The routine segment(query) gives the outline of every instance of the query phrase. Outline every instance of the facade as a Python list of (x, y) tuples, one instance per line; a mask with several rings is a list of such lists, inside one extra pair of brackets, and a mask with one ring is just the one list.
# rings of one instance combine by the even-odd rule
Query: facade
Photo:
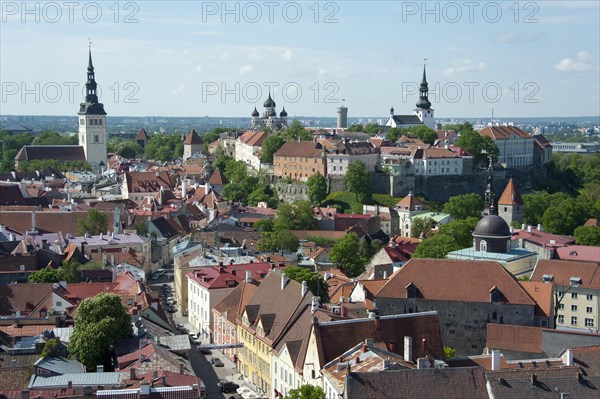
[(394, 208), (387, 207), (380, 205), (363, 205), (363, 214), (376, 215), (380, 217), (380, 228), (386, 235), (391, 236), (398, 234), (400, 230), (399, 227), (399, 220), (398, 213)]
[(498, 202), (498, 213), (500, 217), (504, 219), (509, 226), (513, 226), (513, 222), (522, 223), (524, 216), (524, 203), (512, 177), (509, 181)]
[(534, 140), (532, 136), (520, 129), (514, 126), (487, 126), (479, 132), (480, 135), (490, 137), (498, 147), (499, 151), (498, 161), (510, 168), (520, 167), (533, 165), (534, 157)]
[(263, 141), (269, 136), (266, 131), (256, 131), (250, 130), (238, 137), (235, 143), (235, 160), (244, 162), (248, 166), (256, 170), (259, 170), (261, 165), (261, 149)]
[(304, 141), (300, 142), (294, 141), (287, 141), (274, 155), (274, 175), (280, 177), (285, 177), (297, 180), (305, 181), (314, 174), (319, 173), (325, 177), (327, 170), (327, 151), (323, 145), (309, 141)]
[(412, 223), (411, 218), (417, 215), (422, 214), (427, 212), (427, 208), (423, 204), (411, 191), (409, 194), (396, 204), (394, 208), (398, 214), (399, 220), (399, 234), (403, 237), (409, 237)]
[(415, 175), (430, 176), (461, 176), (463, 173), (463, 158), (454, 152), (444, 148), (414, 148), (409, 158), (414, 165)]
[(556, 302), (558, 305), (556, 325), (556, 329), (566, 329), (575, 331), (596, 333), (600, 332), (599, 324), (600, 308), (600, 264), (596, 262), (585, 262), (541, 259), (537, 264), (531, 277), (531, 281), (553, 284)]
[(204, 142), (195, 130), (196, 129), (192, 129), (188, 135), (187, 135), (183, 141), (184, 150), (183, 153), (183, 160), (186, 161), (194, 156), (198, 156), (203, 153), (204, 147)]
[(83, 146), (87, 162), (91, 165), (94, 170), (99, 170), (106, 169), (107, 159), (107, 145), (106, 114), (103, 104), (98, 102), (97, 89), (90, 47), (87, 71), (86, 93), (85, 102), (80, 104), (80, 108), (78, 114), (78, 122), (79, 130), (78, 135), (79, 141), (79, 145)]
[(165, 189), (170, 190), (174, 190), (176, 186), (176, 176), (164, 171), (160, 172), (125, 172), (122, 185), (122, 195), (124, 199), (129, 199), (137, 203), (141, 203), (146, 197), (156, 197), (160, 191)]
[(327, 176), (343, 177), (345, 174), (350, 164), (360, 160), (365, 164), (369, 172), (374, 172), (376, 171), (379, 159), (379, 151), (369, 142), (350, 142), (344, 141), (339, 147), (334, 150), (330, 150), (327, 156)]
[(142, 149), (145, 148), (147, 142), (149, 138), (148, 139), (148, 135), (144, 128), (141, 128), (138, 132), (135, 138), (136, 143), (142, 147)]
[(542, 164), (544, 165), (549, 163), (552, 159), (553, 145), (541, 134), (534, 134), (533, 138), (534, 140), (534, 163), (537, 165)]
[(412, 259), (389, 278), (388, 282), (374, 295), (377, 308), (383, 314), (402, 314), (433, 310), (438, 312), (445, 345), (456, 349), (458, 355), (473, 354), (480, 354), (485, 346), (486, 340), (486, 323), (512, 324), (534, 326), (535, 303), (514, 277), (498, 262), (439, 259)]

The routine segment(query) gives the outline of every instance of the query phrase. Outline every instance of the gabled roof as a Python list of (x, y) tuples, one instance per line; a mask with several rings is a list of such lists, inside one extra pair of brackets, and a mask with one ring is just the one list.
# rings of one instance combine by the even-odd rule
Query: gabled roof
[(553, 312), (553, 285), (535, 281), (519, 281), (519, 283), (536, 303), (535, 316), (540, 317), (550, 317)]
[[(421, 298), (428, 300), (490, 303), (490, 291), (494, 286), (503, 294), (503, 302), (511, 304), (535, 305), (535, 303), (512, 275), (499, 262), (485, 261), (474, 261), (443, 259), (417, 259), (413, 258), (391, 276), (386, 284), (376, 293), (376, 297), (406, 299), (408, 294), (406, 288), (411, 282), (415, 285)], [(431, 276), (437, 276), (433, 280)], [(445, 284), (439, 284), (441, 280)]]
[(488, 126), (479, 131), (479, 134), (483, 136), (487, 136), (495, 140), (504, 140), (509, 139), (513, 137), (525, 139), (529, 139), (533, 137), (517, 127), (513, 126)]
[(6, 284), (0, 285), (0, 316), (12, 316), (17, 310), (23, 316), (39, 317), (39, 314), (31, 314), (38, 305), (46, 300), (50, 296), (53, 289), (53, 284), (32, 284), (26, 283), (24, 284)]
[(85, 161), (86, 159), (83, 146), (75, 145), (27, 145), (22, 147), (18, 154), (16, 155), (15, 160), (19, 161), (24, 160), (44, 160), (49, 159), (61, 161)]
[(517, 205), (522, 206), (524, 203), (518, 190), (517, 189), (513, 179), (511, 178), (508, 183), (503, 192), (498, 202), (499, 205), (510, 205), (512, 206)]
[(248, 130), (238, 138), (240, 142), (244, 143), (249, 146), (261, 146), (264, 140), (268, 137), (268, 133), (264, 131), (256, 131)]
[(572, 245), (556, 249), (556, 258), (563, 260), (580, 261), (595, 262), (600, 262), (600, 247), (596, 246)]
[[(324, 322), (313, 324), (320, 364), (322, 367), (354, 346), (368, 338), (372, 338), (376, 342), (384, 342), (388, 351), (399, 354), (403, 354), (404, 336), (412, 336), (414, 360), (419, 357), (428, 356), (438, 359), (443, 358), (443, 347), (439, 319), (436, 312), (423, 312), (407, 314)], [(424, 339), (425, 347), (421, 347)]]
[(222, 173), (218, 167), (217, 167), (211, 176), (208, 182), (213, 185), (224, 185), (228, 183), (229, 183), (227, 179), (223, 173)]
[[(543, 354), (542, 345), (542, 334), (543, 328), (539, 327), (506, 324), (488, 323), (486, 335), (486, 347), (494, 349), (518, 352), (534, 353)], [(516, 340), (515, 337), (522, 337)]]
[(255, 292), (258, 286), (258, 283), (253, 281), (249, 283), (244, 280), (224, 297), (213, 307), (213, 311), (222, 314), (226, 313), (226, 317), (230, 322), (234, 323), (238, 316), (241, 316), (245, 307), (249, 300)]
[(531, 281), (542, 281), (544, 275), (552, 275), (554, 283), (563, 286), (571, 286), (570, 279), (574, 277), (581, 279), (580, 288), (597, 289), (600, 287), (600, 263), (596, 262), (585, 262), (573, 261), (540, 259), (537, 263), (534, 269), (531, 277)]
[(375, 372), (349, 372), (347, 380), (344, 398), (351, 399), (374, 398), (382, 399), (399, 397), (400, 392), (402, 397), (413, 398), (450, 398), (473, 399), (489, 399), (483, 368), (477, 367), (465, 367), (463, 368), (415, 369), (387, 370)]
[(422, 123), (418, 116), (414, 115), (393, 115), (392, 118), (396, 124), (397, 125), (403, 125), (408, 124), (413, 125), (418, 124), (416, 125), (421, 125)]
[(130, 194), (140, 192), (142, 193), (147, 192), (156, 192), (160, 191), (161, 187), (167, 189), (175, 190), (176, 182), (176, 175), (164, 171), (162, 172), (125, 172), (124, 179), (127, 185), (127, 189)]
[(137, 140), (148, 140), (148, 135), (144, 128), (142, 127), (138, 132), (135, 138)]
[(184, 145), (203, 144), (205, 143), (203, 141), (197, 132), (193, 129), (192, 129), (183, 142)]
[(322, 157), (324, 151), (322, 145), (319, 143), (315, 143), (311, 141), (304, 141), (300, 142), (294, 141), (286, 141), (280, 149), (275, 152), (274, 157), (281, 157), (285, 156), (288, 157), (311, 158), (318, 158)]
[(412, 192), (411, 192), (401, 200), (395, 205), (395, 208), (399, 208), (402, 210), (408, 210), (413, 211), (417, 210), (417, 206), (421, 206), (422, 209), (426, 209), (426, 208), (422, 202), (415, 196), (414, 196)]

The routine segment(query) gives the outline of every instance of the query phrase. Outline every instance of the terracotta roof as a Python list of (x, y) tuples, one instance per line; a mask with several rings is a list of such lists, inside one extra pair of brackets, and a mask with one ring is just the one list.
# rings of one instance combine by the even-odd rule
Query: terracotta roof
[(20, 325), (17, 327), (13, 325), (5, 326), (0, 326), (0, 333), (4, 334), (10, 337), (32, 337), (40, 335), (46, 331), (50, 332), (54, 329), (54, 325), (41, 325), (38, 324), (34, 325)]
[(593, 219), (588, 219), (584, 224), (584, 226), (589, 227), (600, 227), (600, 223), (598, 219), (595, 219), (591, 218)]
[(261, 146), (264, 140), (268, 137), (268, 133), (264, 131), (256, 131), (248, 130), (238, 138), (240, 141), (250, 146)]
[(125, 172), (124, 178), (126, 182), (128, 191), (130, 193), (159, 192), (161, 187), (173, 190), (176, 185), (176, 176), (167, 172)]
[(553, 313), (553, 286), (550, 284), (534, 281), (519, 281), (519, 283), (536, 303), (535, 316), (542, 317), (550, 317)]
[(600, 247), (596, 246), (571, 245), (566, 247), (556, 248), (556, 258), (563, 260), (581, 261), (594, 262), (600, 262)]
[(204, 142), (195, 130), (196, 129), (192, 129), (183, 142), (184, 145), (203, 144)]
[(536, 327), (504, 324), (488, 323), (486, 335), (486, 347), (495, 349), (520, 352), (537, 353), (542, 354), (542, 327)]
[(138, 132), (135, 138), (137, 140), (148, 140), (148, 135), (144, 128), (141, 128)]
[(531, 277), (531, 281), (542, 281), (544, 275), (553, 275), (553, 283), (563, 286), (571, 286), (570, 279), (573, 277), (581, 278), (580, 288), (597, 289), (600, 287), (600, 263), (592, 262), (586, 262), (559, 260), (553, 260), (539, 259), (534, 269)]
[(246, 271), (250, 271), (253, 279), (257, 281), (261, 281), (271, 269), (271, 263), (248, 263), (246, 264), (235, 264), (220, 266), (211, 266), (203, 267), (197, 270), (193, 270), (187, 274), (189, 280), (193, 281), (207, 289), (212, 289), (233, 288), (246, 279)]
[(16, 155), (15, 160), (19, 161), (24, 160), (44, 160), (49, 159), (61, 161), (85, 161), (86, 159), (83, 146), (75, 145), (27, 145), (22, 147), (18, 154)]
[(301, 240), (306, 239), (306, 237), (314, 236), (335, 239), (339, 239), (344, 237), (346, 233), (345, 231), (318, 230), (290, 230), (297, 238)]
[[(407, 286), (411, 283), (415, 285), (421, 298), (432, 300), (490, 303), (490, 290), (495, 286), (502, 294), (504, 302), (512, 304), (534, 305), (534, 302), (511, 274), (499, 262), (485, 261), (473, 261), (442, 259), (411, 259), (400, 269), (393, 274), (385, 285), (377, 292), (376, 297), (395, 298), (407, 298)], [(441, 280), (445, 284), (438, 284)], [(433, 280), (431, 276), (437, 276)]]
[(304, 141), (300, 142), (296, 141), (286, 141), (280, 149), (275, 152), (274, 157), (282, 157), (284, 156), (289, 157), (312, 158), (319, 158), (323, 156), (323, 149), (321, 144), (310, 141)]
[(313, 324), (320, 364), (322, 366), (339, 356), (357, 344), (370, 337), (376, 342), (384, 342), (388, 351), (402, 355), (404, 348), (404, 336), (412, 336), (414, 358), (429, 356), (438, 359), (443, 358), (443, 346), (438, 316), (436, 312), (417, 313), (346, 320), (342, 320)]
[(547, 138), (541, 134), (535, 134), (537, 135), (533, 135), (534, 143), (538, 145), (541, 148), (552, 147), (552, 146), (551, 142), (547, 140)]
[(22, 399), (21, 390), (27, 389), (27, 388), (31, 373), (31, 367), (0, 367), (0, 398), (4, 399), (3, 396), (10, 391), (18, 391), (19, 395), (15, 398)]
[(238, 316), (240, 316), (249, 300), (255, 292), (258, 286), (258, 283), (254, 281), (249, 283), (244, 280), (224, 297), (213, 307), (213, 311), (222, 314), (226, 313), (226, 317), (230, 322), (234, 323)]
[(460, 158), (460, 156), (454, 152), (444, 148), (428, 148), (423, 150), (422, 159), (439, 159), (456, 158)]
[(525, 229), (519, 229), (515, 230), (511, 238), (513, 240), (521, 239), (537, 245), (552, 248), (556, 248), (575, 243), (575, 238), (570, 236), (563, 236), (551, 233), (532, 227), (532, 232), (530, 233)]
[(416, 210), (417, 205), (422, 207), (422, 209), (426, 209), (426, 208), (420, 200), (415, 196), (411, 193), (409, 193), (409, 194), (397, 203), (396, 202), (395, 208), (400, 208), (403, 210), (408, 210), (412, 211)]
[(498, 202), (499, 205), (518, 205), (522, 206), (524, 203), (518, 190), (517, 189), (513, 179), (511, 178), (508, 183), (503, 192)]
[(514, 137), (526, 139), (532, 138), (532, 136), (517, 127), (513, 126), (488, 126), (479, 131), (479, 135), (487, 136), (495, 140), (505, 140)]
[(574, 363), (579, 366), (584, 370), (586, 376), (600, 376), (600, 345), (596, 345), (594, 346), (587, 346), (583, 347), (573, 348), (573, 353)]
[(489, 399), (483, 369), (478, 367), (466, 367), (464, 368), (417, 369), (386, 370), (377, 372), (351, 372), (348, 376), (344, 398), (351, 399), (375, 398), (379, 399), (392, 398), (402, 397), (419, 398), (450, 398), (473, 399)]
[(39, 317), (39, 314), (31, 314), (38, 305), (46, 300), (50, 296), (53, 289), (53, 284), (8, 284), (0, 285), (0, 316), (12, 316), (16, 311), (20, 311), (22, 316), (26, 316)]
[(213, 185), (224, 185), (228, 183), (228, 181), (224, 174), (222, 173), (218, 167), (217, 167), (211, 176), (208, 182)]

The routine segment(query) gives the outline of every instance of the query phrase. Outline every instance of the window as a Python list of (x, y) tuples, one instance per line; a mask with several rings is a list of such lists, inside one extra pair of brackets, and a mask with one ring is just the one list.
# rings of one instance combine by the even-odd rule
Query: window
[(56, 304), (57, 308), (58, 307), (62, 306), (62, 301), (57, 301)]
[(99, 142), (99, 138), (98, 134), (95, 134), (94, 139), (95, 139), (95, 143), (98, 143)]
[(563, 291), (559, 291), (561, 290), (557, 291), (557, 294), (560, 299), (563, 295)]
[(591, 301), (593, 299), (593, 295), (591, 294), (587, 294), (586, 296), (586, 300), (589, 301)]
[(80, 119), (80, 124), (81, 126), (85, 125), (85, 119), (83, 118)]
[(480, 243), (480, 249), (479, 247), (480, 252), (487, 252), (487, 242), (485, 240), (481, 240)]
[(562, 303), (560, 303), (558, 308), (560, 309), (558, 310), (563, 310), (564, 308), (564, 304)]
[(572, 316), (571, 319), (571, 325), (577, 325), (578, 323), (577, 317), (576, 316)]
[(590, 318), (585, 318), (585, 327), (594, 327), (594, 320)]
[(564, 324), (564, 315), (558, 315), (558, 323), (560, 324)]
[(578, 298), (578, 294), (576, 292), (572, 292), (574, 293), (571, 293), (571, 298), (576, 300)]
[(586, 307), (586, 313), (591, 313), (593, 312), (592, 307)]
[(576, 312), (578, 309), (577, 305), (571, 305), (571, 310), (572, 312)]

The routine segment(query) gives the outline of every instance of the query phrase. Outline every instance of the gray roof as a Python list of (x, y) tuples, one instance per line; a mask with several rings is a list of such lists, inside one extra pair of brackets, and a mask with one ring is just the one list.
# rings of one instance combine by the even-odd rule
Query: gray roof
[(159, 345), (169, 350), (174, 351), (190, 351), (191, 347), (188, 335), (177, 335), (173, 336), (165, 335), (159, 337)]
[(422, 124), (422, 122), (417, 115), (393, 115), (392, 117), (394, 121), (397, 125), (408, 124), (412, 125), (417, 124)]
[(473, 233), (473, 236), (480, 237), (491, 237), (489, 236), (498, 237), (511, 237), (511, 234), (509, 226), (503, 218), (497, 215), (487, 215), (480, 220), (477, 224)]
[(30, 389), (62, 387), (67, 387), (70, 380), (72, 383), (73, 387), (82, 386), (98, 386), (119, 385), (125, 379), (129, 377), (129, 373), (113, 372), (104, 372), (102, 373), (72, 373), (55, 376), (32, 375), (28, 387)]
[(86, 368), (79, 362), (75, 360), (51, 357), (44, 357), (46, 358), (41, 358), (34, 363), (35, 366), (39, 367), (57, 374), (61, 374), (84, 373)]

